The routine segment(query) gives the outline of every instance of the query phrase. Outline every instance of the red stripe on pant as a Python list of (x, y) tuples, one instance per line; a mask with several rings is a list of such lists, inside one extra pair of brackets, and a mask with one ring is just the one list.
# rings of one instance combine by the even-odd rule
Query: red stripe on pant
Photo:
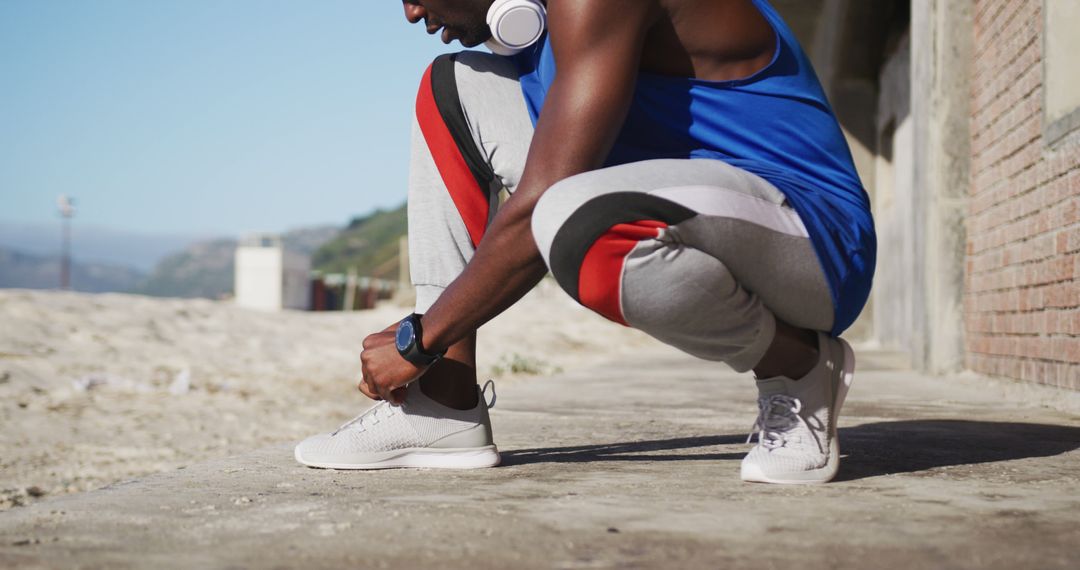
[(486, 191), (480, 187), (446, 125), (436, 105), (431, 80), (431, 67), (429, 66), (423, 77), (416, 101), (416, 115), (419, 125), (439, 173), (466, 227), (475, 248), (483, 236), (489, 214), (489, 208)]
[(658, 238), (661, 229), (667, 227), (667, 223), (651, 220), (641, 220), (633, 222), (616, 224), (610, 228), (596, 240), (586, 253), (579, 271), (579, 299), (582, 304), (611, 320), (628, 326), (621, 311), (621, 279), (626, 257), (639, 241)]

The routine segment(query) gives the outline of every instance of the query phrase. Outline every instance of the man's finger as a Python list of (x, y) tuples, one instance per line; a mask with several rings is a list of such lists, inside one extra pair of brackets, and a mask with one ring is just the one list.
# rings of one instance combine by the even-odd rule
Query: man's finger
[(380, 400), (381, 398), (372, 390), (370, 384), (367, 382), (366, 377), (359, 383), (358, 387), (361, 393), (373, 400)]

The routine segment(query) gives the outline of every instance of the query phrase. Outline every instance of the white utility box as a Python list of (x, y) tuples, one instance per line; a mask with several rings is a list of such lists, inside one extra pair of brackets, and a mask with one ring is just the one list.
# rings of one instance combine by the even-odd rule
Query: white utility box
[(280, 238), (276, 236), (259, 235), (244, 238), (235, 252), (235, 272), (234, 287), (236, 304), (242, 307), (270, 311), (289, 309), (305, 310), (309, 308), (310, 296), (310, 260), (308, 256), (285, 250)]

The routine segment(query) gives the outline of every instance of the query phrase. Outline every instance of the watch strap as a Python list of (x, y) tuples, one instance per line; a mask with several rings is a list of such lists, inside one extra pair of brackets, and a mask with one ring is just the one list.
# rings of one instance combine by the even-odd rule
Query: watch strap
[(399, 352), (404, 359), (418, 366), (429, 366), (440, 360), (445, 353), (429, 353), (424, 349), (422, 341), (422, 326), (420, 320), (421, 314), (413, 313), (402, 320), (399, 324), (399, 329), (405, 322), (409, 322), (412, 327), (412, 339), (404, 349), (400, 346), (397, 347)]

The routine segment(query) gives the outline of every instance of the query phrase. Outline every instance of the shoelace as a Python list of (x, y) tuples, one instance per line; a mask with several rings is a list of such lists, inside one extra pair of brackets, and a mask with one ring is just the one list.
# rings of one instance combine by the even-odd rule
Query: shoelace
[(820, 453), (825, 453), (821, 442), (816, 436), (806, 421), (799, 413), (802, 409), (802, 402), (797, 398), (784, 394), (773, 394), (758, 398), (759, 414), (745, 443), (750, 443), (755, 433), (758, 434), (759, 444), (770, 450), (783, 447), (787, 444), (785, 433), (800, 424), (813, 436)]
[(372, 407), (338, 427), (330, 436), (335, 436), (340, 432), (354, 425), (361, 431), (369, 425), (377, 424), (380, 420), (393, 414), (389, 403), (385, 401), (381, 401)]

